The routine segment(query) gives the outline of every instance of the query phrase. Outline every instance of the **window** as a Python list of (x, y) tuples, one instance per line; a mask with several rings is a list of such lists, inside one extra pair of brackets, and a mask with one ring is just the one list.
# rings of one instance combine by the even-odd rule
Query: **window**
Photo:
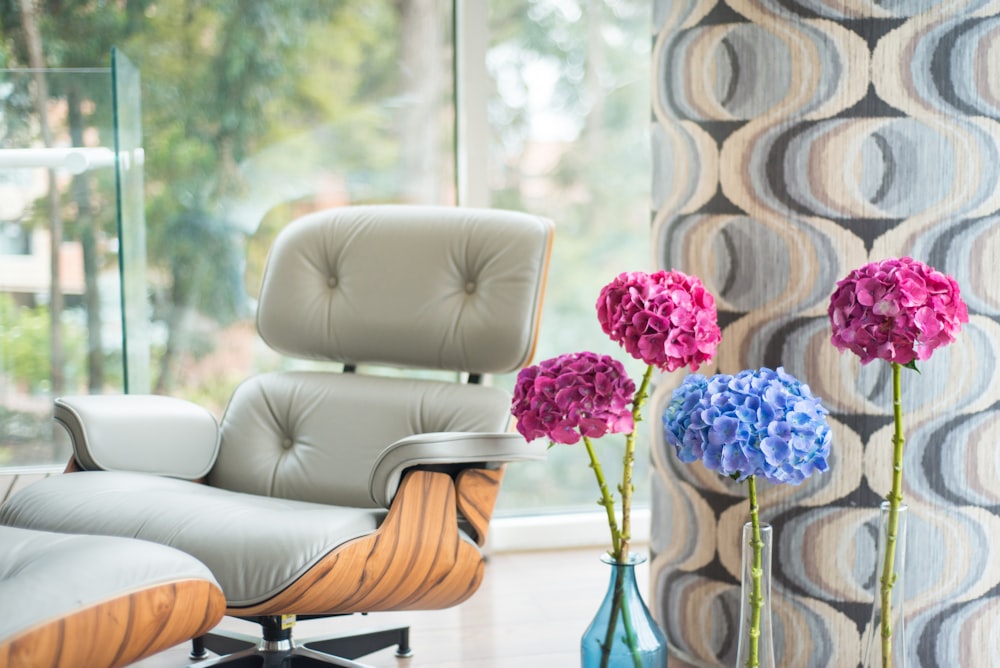
[[(106, 67), (84, 74), (77, 67), (106, 66), (113, 44), (129, 56), (141, 73), (149, 335), (129, 337), (129, 347), (149, 347), (150, 377), (129, 391), (151, 391), (195, 400), (220, 415), (235, 384), (252, 372), (279, 367), (287, 362), (263, 350), (253, 331), (253, 301), (267, 247), (280, 226), (300, 214), (327, 206), (376, 202), (455, 202), (451, 3), (444, 0), (347, 2), (332, 10), (328, 1), (243, 2), (238, 13), (218, 4), (163, 2), (91, 3), (53, 13), (38, 25), (48, 68), (46, 99), (56, 145), (112, 146), (111, 85)], [(60, 166), (50, 201), (45, 170), (0, 170), (1, 275), (24, 281), (30, 263), (31, 285), (0, 285), (0, 466), (64, 465), (68, 445), (51, 423), (51, 397), (57, 393), (122, 391), (122, 332), (117, 284), (104, 286), (98, 304), (97, 287), (119, 275), (113, 215), (115, 200), (113, 170), (87, 173), (84, 184)], [(0, 148), (44, 147), (35, 97), (39, 83), (23, 70), (28, 67), (23, 16), (0, 9), (0, 64), (20, 70), (0, 76)], [(49, 343), (50, 293), (65, 297), (60, 342)], [(54, 246), (63, 259), (60, 285), (53, 291), (47, 255)], [(92, 227), (100, 264), (87, 260), (83, 228)], [(27, 240), (35, 251), (25, 258), (10, 258)], [(91, 226), (85, 217), (88, 206), (105, 218)], [(46, 217), (55, 210), (60, 215), (57, 227)]]
[[(252, 315), (256, 288), (267, 249), (280, 226), (298, 215), (326, 206), (381, 202), (456, 203), (456, 106), (453, 3), (448, 0), (420, 0), (330, 4), (321, 0), (253, 0), (232, 13), (207, 3), (151, 2), (98, 3), (51, 15), (40, 27), (48, 67), (104, 66), (112, 44), (128, 56), (141, 73), (149, 325), (150, 391), (192, 399), (220, 415), (234, 386), (249, 374), (292, 364), (267, 350), (255, 335)], [(485, 183), (483, 204), (542, 214), (556, 221), (557, 235), (537, 360), (578, 349), (605, 352), (623, 360), (637, 379), (643, 369), (603, 336), (593, 311), (599, 289), (619, 272), (649, 268), (649, 84), (650, 6), (649, 0), (494, 0), (460, 5), (460, 10), (478, 13), (489, 42), (477, 45), (487, 65), (466, 103), (482, 105), (484, 121), (467, 140), (486, 147), (463, 164)], [(0, 466), (65, 463), (65, 444), (54, 446), (49, 412), (52, 388), (42, 367), (21, 369), (25, 360), (48, 357), (48, 347), (35, 345), (36, 357), (10, 351), (0, 357)], [(500, 507), (509, 514), (594, 506), (595, 486), (580, 451), (555, 447), (546, 464), (511, 466)], [(62, 392), (120, 392), (121, 332), (91, 319), (95, 308), (75, 297), (67, 301), (65, 365), (73, 366)], [(0, 205), (0, 250), (21, 244), (47, 253), (43, 195), (21, 188), (35, 217), (13, 216)], [(48, 304), (15, 299), (0, 294), (4, 332), (13, 331), (12, 317), (45, 335)], [(23, 31), (16, 16), (1, 16), (0, 56), (7, 67), (26, 67)], [(30, 81), (11, 99), (0, 80), (0, 142), (13, 141), (9, 126), (15, 110), (30, 110)], [(72, 181), (61, 181), (56, 195), (67, 221), (60, 242), (69, 249), (80, 242)], [(106, 373), (98, 382), (87, 372), (85, 340), (93, 326), (112, 332), (101, 340)], [(97, 145), (108, 146), (108, 134), (94, 116), (105, 101), (96, 87), (80, 104)], [(598, 442), (611, 476), (619, 461), (620, 447), (611, 436)], [(23, 430), (29, 403), (38, 447), (27, 447), (12, 434)], [(117, 257), (111, 235), (103, 235), (104, 275), (113, 276)], [(51, 104), (66, 106), (65, 87), (52, 85)], [(83, 29), (96, 36), (84, 48), (77, 37)], [(642, 476), (647, 454), (639, 451), (637, 475)], [(513, 387), (513, 376), (494, 379), (498, 385)], [(0, 172), (0, 190), (9, 187), (6, 172)]]
[[(597, 321), (595, 306), (600, 289), (622, 271), (649, 270), (653, 259), (649, 244), (650, 178), (648, 133), (650, 3), (625, 0), (494, 0), (491, 5), (487, 67), (495, 87), (488, 106), (492, 140), (489, 182), (492, 206), (530, 211), (551, 218), (557, 226), (537, 361), (563, 353), (587, 350), (612, 355), (623, 362), (637, 383), (645, 369), (604, 336)], [(510, 466), (498, 506), (504, 512), (530, 512), (552, 508), (596, 509), (597, 489), (581, 448), (558, 446), (550, 449), (547, 463)], [(609, 435), (594, 443), (609, 479), (620, 477), (624, 437)], [(636, 462), (637, 500), (648, 494), (648, 486), (641, 483), (648, 471), (648, 440), (640, 430)], [(497, 379), (512, 389), (514, 378)], [(648, 428), (649, 417), (639, 428)]]
[[(66, 392), (97, 392), (122, 388), (121, 322), (116, 215), (110, 72), (109, 68), (32, 71), (0, 70), (0, 334), (0, 467), (66, 463), (69, 443), (51, 420), (51, 396)], [(44, 100), (44, 116), (38, 112), (39, 90)]]

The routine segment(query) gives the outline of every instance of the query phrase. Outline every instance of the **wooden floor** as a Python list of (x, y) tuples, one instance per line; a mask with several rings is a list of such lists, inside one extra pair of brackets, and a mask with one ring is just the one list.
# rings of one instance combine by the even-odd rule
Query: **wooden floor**
[[(454, 608), (435, 612), (386, 613), (298, 622), (293, 635), (300, 639), (350, 632), (354, 630), (410, 625), (414, 657), (397, 660), (391, 648), (358, 660), (376, 668), (554, 668), (579, 666), (579, 640), (600, 604), (610, 577), (610, 568), (600, 561), (600, 548), (578, 550), (497, 554), (491, 557), (482, 586), (470, 600)], [(189, 645), (181, 645), (133, 665), (143, 668), (173, 668), (188, 665)], [(236, 631), (256, 634), (256, 626), (242, 620), (226, 618), (219, 626)], [(648, 591), (648, 565), (637, 568), (637, 577), (644, 596)]]

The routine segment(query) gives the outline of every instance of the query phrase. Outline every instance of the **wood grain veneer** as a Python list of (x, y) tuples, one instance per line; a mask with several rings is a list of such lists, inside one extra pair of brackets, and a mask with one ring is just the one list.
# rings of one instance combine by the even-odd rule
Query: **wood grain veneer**
[[(453, 479), (447, 473), (413, 470), (405, 475), (382, 526), (372, 534), (351, 541), (334, 549), (284, 591), (267, 601), (253, 606), (228, 609), (228, 614), (239, 616), (286, 614), (323, 614), (445, 608), (462, 602), (475, 592), (483, 577), (484, 559), (477, 547), (461, 537), (458, 528), (458, 497)], [(485, 527), (492, 510), (499, 473), (485, 470), (485, 475), (460, 476), (463, 490), (463, 515), (477, 517), (475, 521)], [(494, 498), (489, 498), (488, 489), (494, 489)]]
[(205, 633), (217, 624), (224, 614), (225, 600), (220, 588), (205, 580), (181, 580), (175, 582), (151, 586), (80, 609), (55, 620), (38, 625), (0, 643), (0, 666), (12, 668), (109, 668), (124, 666)]
[(459, 511), (474, 530), (477, 544), (481, 546), (485, 544), (488, 527), (498, 496), (500, 486), (504, 473), (503, 467), (493, 470), (476, 468), (463, 470), (456, 477), (455, 483), (457, 496), (457, 506)]

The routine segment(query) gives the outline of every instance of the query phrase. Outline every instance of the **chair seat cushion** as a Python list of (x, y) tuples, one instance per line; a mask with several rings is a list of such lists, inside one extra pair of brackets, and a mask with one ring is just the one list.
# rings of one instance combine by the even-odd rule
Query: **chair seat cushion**
[(174, 547), (195, 557), (209, 568), (221, 586), (230, 608), (248, 606), (265, 601), (287, 587), (330, 551), (348, 540), (374, 531), (386, 514), (384, 510), (348, 508), (238, 493), (181, 480), (138, 473), (95, 471), (52, 476), (26, 487), (0, 508), (0, 524), (59, 532), (112, 535), (138, 538)]
[[(40, 625), (65, 619), (78, 612), (148, 588), (192, 580), (216, 583), (209, 569), (188, 554), (150, 542), (105, 536), (67, 535), (0, 526), (0, 619), (0, 644)], [(220, 604), (217, 617), (209, 623), (217, 622), (222, 613)]]

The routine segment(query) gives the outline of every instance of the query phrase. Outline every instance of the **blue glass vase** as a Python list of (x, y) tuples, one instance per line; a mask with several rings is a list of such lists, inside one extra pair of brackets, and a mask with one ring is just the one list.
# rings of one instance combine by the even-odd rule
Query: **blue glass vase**
[(612, 568), (608, 591), (596, 615), (581, 639), (581, 667), (586, 668), (664, 668), (667, 664), (667, 646), (664, 634), (657, 625), (644, 602), (637, 585), (635, 575), (635, 566), (646, 561), (643, 556), (631, 554), (627, 563), (616, 563), (610, 555), (603, 555), (602, 560)]

